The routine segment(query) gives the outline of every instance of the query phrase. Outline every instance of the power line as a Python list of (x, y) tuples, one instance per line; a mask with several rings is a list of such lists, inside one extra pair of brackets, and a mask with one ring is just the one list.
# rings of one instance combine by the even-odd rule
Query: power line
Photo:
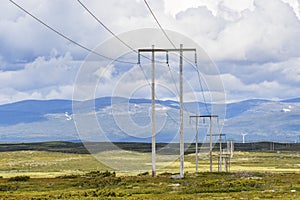
[[(173, 47), (176, 49), (176, 47), (175, 45), (169, 37), (164, 29), (159, 22), (155, 15), (150, 6), (147, 2), (148, 1), (144, 0), (144, 2), (149, 10), (151, 14), (160, 28), (163, 33)], [(197, 63), (196, 52), (195, 54), (195, 66), (194, 68), (196, 69), (198, 76), (199, 83), (202, 93), (203, 99), (207, 113), (209, 114), (210, 113), (207, 106), (206, 99), (204, 95), (204, 92), (200, 77), (200, 73), (197, 67)], [(170, 66), (168, 65), (170, 72), (171, 72)], [(174, 80), (174, 78), (172, 74), (171, 75), (174, 82)], [(175, 81), (174, 83), (175, 84), (175, 88), (176, 86)], [(184, 58), (188, 60), (188, 59), (184, 57)]]
[[(168, 36), (167, 34), (159, 22), (154, 13), (149, 5), (146, 0), (144, 0), (144, 2), (149, 10), (151, 14), (162, 31), (165, 36), (174, 48), (175, 50), (176, 48), (176, 46), (175, 45)], [(170, 66), (168, 61), (167, 59), (167, 66), (169, 70), (172, 80), (176, 90), (178, 96), (179, 96), (179, 92), (177, 87), (175, 81), (173, 74), (172, 74)], [(168, 57), (166, 58), (168, 59)]]
[[(78, 2), (90, 15), (102, 26), (113, 36), (118, 40), (124, 45), (135, 53), (138, 54), (137, 50), (136, 50), (132, 47), (119, 37), (110, 29), (97, 17), (93, 14), (91, 10), (86, 7), (88, 6), (86, 6), (79, 0), (77, 0)], [(142, 55), (142, 57), (147, 58), (145, 59), (152, 60), (146, 56)], [(159, 63), (162, 63), (158, 61), (156, 61)]]
[(172, 46), (176, 49), (176, 47), (169, 37), (168, 36), (164, 29), (163, 28), (160, 24), (158, 20), (154, 14), (154, 13), (149, 5), (146, 0), (144, 0), (144, 1), (150, 12), (153, 17), (164, 34), (167, 39), (168, 39)]
[[(169, 37), (168, 36), (167, 34), (159, 22), (154, 13), (149, 5), (146, 0), (144, 0), (145, 3), (153, 17), (160, 28), (164, 34), (167, 39), (168, 39), (172, 46), (176, 49), (176, 47)], [(203, 99), (206, 109), (207, 113), (210, 113), (207, 106), (206, 97), (205, 99), (203, 87), (201, 82), (200, 73), (197, 67), (197, 62), (196, 53), (195, 55), (195, 68), (197, 72), (198, 76), (199, 83), (202, 93)], [(169, 69), (170, 71), (170, 68), (168, 64)], [(186, 59), (188, 60), (189, 59), (185, 58)]]
[(35, 16), (31, 13), (18, 4), (12, 0), (9, 0), (9, 1), (20, 9), (27, 14), (37, 21), (41, 24), (43, 25), (60, 36), (72, 43), (80, 47), (85, 50), (98, 56), (109, 60), (115, 61), (120, 63), (135, 64), (137, 64), (136, 63), (125, 61), (120, 60), (111, 58), (107, 56), (101, 54), (79, 43), (67, 36), (50, 26), (44, 22), (40, 19)]
[(202, 92), (201, 91), (202, 95), (202, 96), (204, 103), (207, 113), (208, 114), (210, 114), (207, 104), (206, 97), (205, 96), (203, 87), (200, 76), (200, 73), (196, 64), (195, 68), (197, 72), (199, 84)]
[[(134, 52), (138, 54), (138, 52), (125, 42), (120, 38), (111, 30), (97, 17), (79, 0), (77, 0), (78, 2), (91, 16), (102, 26), (112, 35), (123, 44), (127, 47)], [(163, 28), (154, 14), (154, 13), (149, 5), (146, 0), (144, 0), (144, 1), (152, 15), (162, 31), (173, 47), (176, 49), (176, 47), (167, 34)], [(169, 69), (171, 77), (176, 89), (177, 93), (178, 96), (179, 94), (174, 78), (172, 72), (171, 74), (171, 69), (168, 63), (167, 64), (167, 65)], [(151, 59), (143, 55), (140, 55), (143, 57), (149, 60), (151, 60)], [(141, 65), (139, 65), (139, 66), (143, 72), (144, 76), (145, 75), (144, 70), (143, 70)], [(208, 111), (205, 99), (205, 98), (203, 95), (205, 104), (207, 111)], [(200, 80), (199, 80), (200, 85), (203, 92), (203, 88)], [(200, 79), (199, 72), (198, 69), (196, 69), (198, 73), (198, 78)], [(196, 62), (196, 59), (195, 60)]]
[[(77, 0), (78, 2), (91, 16), (101, 25), (111, 34), (123, 44), (131, 50), (136, 53), (140, 56), (140, 54), (134, 49), (120, 38), (112, 31), (98, 18), (79, 0)], [(153, 15), (160, 27), (163, 31), (165, 35), (171, 43), (176, 50), (176, 48), (175, 46), (169, 38), (164, 30), (163, 30), (158, 21), (154, 15), (154, 14), (151, 10), (151, 9), (147, 3), (148, 2), (145, 2), (147, 5), (149, 9)], [(150, 87), (152, 87), (148, 80), (148, 79), (144, 70), (139, 61), (138, 63), (140, 68), (145, 78), (147, 83), (148, 83)], [(173, 80), (178, 96), (179, 94), (174, 78), (170, 68), (169, 63), (168, 66), (172, 80)], [(167, 114), (172, 120), (173, 121), (178, 124), (172, 117)], [(143, 55), (141, 55), (143, 57), (149, 60), (151, 60), (151, 59)], [(162, 103), (158, 100), (160, 104)], [(158, 99), (157, 96), (156, 98)], [(159, 63), (161, 63), (160, 61)]]
[(175, 87), (177, 94), (178, 95), (179, 95), (179, 91), (175, 82), (175, 79), (171, 70), (171, 68), (169, 64), (170, 63), (167, 63), (170, 74), (172, 79), (175, 86)]
[[(144, 69), (143, 68), (141, 63), (137, 64), (139, 65), (139, 67), (141, 70), (147, 83), (150, 87), (151, 89), (152, 87), (152, 86), (150, 82), (149, 83), (148, 78), (146, 74)], [(169, 112), (166, 112), (166, 113), (171, 120), (178, 125), (179, 125), (177, 121), (172, 117), (167, 113)], [(155, 93), (155, 97), (159, 103), (159, 104), (163, 105), (159, 99)]]
[[(67, 36), (50, 26), (41, 20), (12, 0), (8, 0), (24, 12), (26, 13), (41, 24), (65, 39), (78, 46), (85, 50), (98, 56), (106, 59), (121, 63), (131, 64), (135, 64), (137, 63), (125, 61), (117, 59), (114, 59), (107, 56), (101, 54), (79, 43)], [(108, 31), (122, 43), (127, 47), (136, 53), (138, 52), (122, 40), (115, 34), (102, 22), (79, 0), (78, 1), (89, 13), (99, 23)], [(148, 4), (145, 0), (145, 2), (151, 13), (161, 29), (170, 42), (174, 48), (176, 48), (174, 44), (170, 39), (162, 27)], [(196, 69), (198, 74), (199, 82), (203, 93), (203, 89), (200, 78), (199, 71), (196, 66)], [(205, 103), (206, 109), (208, 112), (208, 109), (206, 103), (205, 97), (203, 95), (203, 97)], [(150, 60), (149, 58), (143, 55), (142, 56)], [(171, 75), (174, 82), (174, 78), (171, 73)], [(176, 84), (174, 83), (176, 88), (177, 88)], [(170, 67), (168, 64), (169, 69), (170, 71)]]
[(138, 52), (126, 43), (114, 33), (98, 18), (79, 0), (77, 0), (78, 2), (90, 15), (99, 23), (111, 34), (123, 44), (127, 47), (133, 51), (137, 53)]

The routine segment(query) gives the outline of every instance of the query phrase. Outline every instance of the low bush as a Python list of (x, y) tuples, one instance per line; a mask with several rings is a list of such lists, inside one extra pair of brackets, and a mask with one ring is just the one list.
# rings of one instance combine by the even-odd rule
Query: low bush
[(0, 185), (0, 191), (13, 191), (17, 190), (17, 186), (13, 185)]
[(70, 179), (77, 178), (80, 176), (72, 174), (70, 175), (66, 175), (55, 177), (57, 178)]
[(92, 171), (87, 173), (83, 176), (94, 178), (97, 177), (115, 177), (116, 175), (116, 173), (114, 172), (105, 171), (105, 172), (96, 171)]
[(136, 176), (148, 176), (149, 174), (149, 172), (143, 172), (141, 173), (140, 173)]
[(9, 178), (8, 182), (9, 181), (27, 181), (31, 178), (28, 176), (17, 176)]

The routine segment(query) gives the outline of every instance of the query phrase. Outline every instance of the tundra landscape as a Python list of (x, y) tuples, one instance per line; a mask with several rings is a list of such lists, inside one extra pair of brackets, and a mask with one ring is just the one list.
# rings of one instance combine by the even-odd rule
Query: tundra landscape
[(159, 1), (143, 0), (63, 0), (2, 0), (0, 4), (0, 199), (19, 199), (38, 200), (45, 199), (230, 199), (300, 199), (300, 7), (300, 0), (163, 0)]

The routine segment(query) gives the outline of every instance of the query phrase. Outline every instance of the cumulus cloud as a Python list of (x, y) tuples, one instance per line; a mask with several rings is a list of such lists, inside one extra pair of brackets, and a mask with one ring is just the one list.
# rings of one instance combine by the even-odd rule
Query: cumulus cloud
[(73, 61), (72, 56), (68, 53), (63, 56), (44, 58), (46, 57), (40, 57), (36, 58), (33, 62), (26, 64), (23, 69), (15, 71), (4, 71), (0, 73), (0, 87), (2, 98), (2, 102), (7, 102), (26, 99), (34, 99), (63, 98), (69, 99), (72, 97), (72, 93), (73, 83), (80, 65), (80, 62), (76, 61)]
[[(230, 100), (234, 99), (255, 98), (286, 98), (296, 96), (296, 92), (299, 85), (299, 65), (300, 39), (299, 0), (246, 0), (242, 2), (238, 0), (219, 0), (215, 1), (205, 0), (165, 0), (161, 2), (153, 1), (149, 3), (163, 27), (188, 35), (201, 46), (218, 65), (227, 91), (227, 96)], [(83, 61), (88, 52), (58, 36), (21, 11), (8, 1), (1, 3), (0, 13), (0, 85), (2, 102), (7, 102), (30, 98), (71, 98), (72, 87), (81, 61)], [(58, 0), (48, 1), (34, 0), (29, 2), (17, 1), (18, 3), (51, 26), (78, 42), (92, 49), (112, 36), (76, 2), (69, 0), (62, 2)], [(116, 34), (140, 28), (158, 27), (143, 1), (139, 0), (134, 1), (130, 0), (119, 1), (115, 0), (105, 2), (82, 0), (84, 4)], [(111, 83), (120, 79), (112, 65), (105, 75)], [(107, 84), (99, 94), (108, 94), (112, 92), (113, 88)], [(189, 72), (191, 84), (197, 84), (197, 77)], [(139, 80), (131, 79), (132, 83), (128, 80), (128, 87)], [(171, 84), (170, 78), (164, 79)]]
[[(232, 74), (222, 74), (221, 77), (223, 81), (225, 89), (227, 96), (227, 100), (230, 101), (253, 98), (276, 99), (284, 99), (288, 98), (297, 97), (300, 91), (299, 86), (299, 70), (294, 70), (292, 65), (288, 65), (291, 67), (286, 67), (288, 63), (292, 63), (295, 61), (291, 61), (278, 64), (267, 64), (264, 66), (257, 66), (256, 70), (261, 70), (262, 75), (259, 76), (265, 76), (265, 78), (261, 77), (257, 77), (257, 79), (252, 81), (245, 82), (245, 78), (240, 78), (244, 76), (236, 76)], [(251, 74), (251, 79), (255, 79), (255, 74)], [(271, 72), (272, 76), (269, 76)]]
[(299, 54), (299, 43), (300, 23), (293, 10), (289, 5), (279, 0), (273, 1), (253, 1), (254, 9), (248, 8), (239, 12), (228, 7), (223, 3), (219, 4), (218, 12), (214, 15), (207, 7), (199, 7), (187, 10), (178, 14), (178, 22), (181, 26), (181, 29), (185, 31), (199, 42), (214, 60), (245, 60), (255, 62), (265, 62), (271, 60), (282, 60)]

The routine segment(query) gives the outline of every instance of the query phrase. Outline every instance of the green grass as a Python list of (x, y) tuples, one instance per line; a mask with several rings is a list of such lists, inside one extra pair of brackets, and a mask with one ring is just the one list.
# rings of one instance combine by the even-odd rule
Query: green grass
[(56, 152), (34, 151), (16, 151), (12, 152), (0, 152), (0, 176), (4, 177), (8, 177), (20, 175), (27, 175), (31, 177), (53, 177), (66, 174), (77, 174), (84, 173), (89, 171), (98, 170), (109, 170), (110, 168), (102, 164), (92, 156), (89, 154), (82, 154), (62, 153)]
[[(41, 151), (15, 151), (13, 152), (0, 152), (0, 176), (6, 178), (21, 175), (27, 175), (31, 177), (54, 177), (67, 174), (81, 174), (97, 170), (103, 171), (108, 170), (115, 170), (121, 175), (136, 175), (139, 173), (151, 170), (151, 155), (147, 153), (121, 151), (123, 152), (111, 151), (98, 153), (95, 158), (89, 154), (81, 154), (65, 153)], [(274, 152), (235, 152), (234, 156), (231, 160), (230, 172), (237, 172), (244, 171), (253, 172), (296, 172), (300, 173), (300, 152), (282, 152), (278, 153)], [(158, 173), (166, 172), (179, 173), (179, 162), (176, 156), (164, 155), (157, 155), (157, 169)], [(185, 171), (191, 173), (195, 172), (195, 154), (190, 154), (185, 156)], [(207, 157), (205, 158), (200, 157), (199, 162), (199, 172), (205, 172), (209, 171), (209, 161)], [(213, 171), (218, 171), (217, 155), (214, 155)]]
[[(102, 152), (97, 154), (97, 158), (103, 161), (120, 165), (124, 165), (125, 171), (118, 171), (114, 174), (112, 169), (101, 163), (91, 155), (40, 151), (17, 151), (13, 152), (0, 152), (0, 159), (0, 184), (0, 199), (126, 199), (300, 199), (300, 152), (235, 152), (234, 156), (231, 161), (231, 173), (217, 173), (217, 155), (214, 156), (214, 173), (209, 173), (209, 159), (200, 157), (199, 173), (195, 173), (195, 154), (185, 155), (185, 179), (170, 179), (171, 174), (179, 173), (179, 161), (171, 162), (175, 158), (168, 155), (158, 155), (158, 176), (154, 178), (150, 177), (151, 158), (148, 153), (128, 152)], [(133, 166), (133, 170), (128, 170)]]
[(278, 174), (268, 173), (269, 174), (260, 173), (188, 173), (184, 179), (171, 179), (169, 175), (159, 175), (154, 178), (147, 176), (117, 176), (113, 173), (107, 172), (94, 172), (76, 176), (66, 176), (58, 178), (34, 178), (24, 182), (18, 181), (10, 181), (7, 179), (0, 179), (0, 199), (94, 199), (98, 198), (105, 199), (164, 199), (209, 199), (213, 198), (218, 199), (253, 199), (257, 198), (264, 199), (298, 199), (300, 187), (300, 173), (286, 173)]

